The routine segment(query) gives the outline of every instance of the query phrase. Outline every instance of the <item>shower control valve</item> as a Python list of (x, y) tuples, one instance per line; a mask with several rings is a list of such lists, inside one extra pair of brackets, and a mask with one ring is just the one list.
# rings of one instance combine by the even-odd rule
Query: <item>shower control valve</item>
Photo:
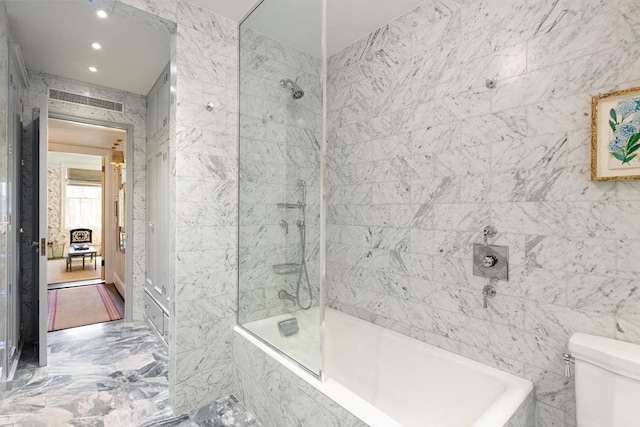
[(498, 261), (496, 256), (488, 255), (484, 257), (483, 263), (484, 267), (490, 268), (491, 267), (495, 266)]

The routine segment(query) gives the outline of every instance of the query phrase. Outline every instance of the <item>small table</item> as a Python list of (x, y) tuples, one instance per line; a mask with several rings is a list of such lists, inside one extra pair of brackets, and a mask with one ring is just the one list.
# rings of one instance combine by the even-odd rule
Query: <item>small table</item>
[(71, 264), (72, 258), (77, 257), (82, 257), (83, 265), (83, 271), (85, 268), (85, 257), (90, 255), (90, 260), (94, 260), (94, 269), (97, 270), (97, 250), (91, 245), (86, 245), (82, 247), (87, 249), (77, 249), (73, 246), (71, 246), (67, 249), (66, 258), (66, 271), (71, 272)]

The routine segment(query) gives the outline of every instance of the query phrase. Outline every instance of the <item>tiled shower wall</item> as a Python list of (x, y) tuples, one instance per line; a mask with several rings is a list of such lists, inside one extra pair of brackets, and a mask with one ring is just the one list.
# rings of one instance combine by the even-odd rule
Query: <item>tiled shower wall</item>
[[(306, 254), (314, 304), (319, 300), (318, 264), (319, 260), (320, 180), (320, 132), (322, 120), (322, 110), (320, 76), (320, 60), (249, 29), (243, 28), (241, 32), (240, 85), (241, 101), (240, 136), (240, 247), (240, 324), (298, 310), (294, 303), (277, 298), (279, 290), (284, 289), (295, 296), (298, 274), (280, 275), (274, 273), (274, 265), (289, 263), (300, 264), (300, 236), (296, 221), (302, 218), (300, 209), (278, 209), (276, 203), (296, 203), (301, 200), (301, 189), (296, 186), (300, 179), (305, 180), (307, 187), (306, 223), (307, 227)], [(290, 89), (280, 87), (280, 79), (291, 79), (299, 84), (305, 92), (303, 99), (293, 100)], [(307, 304), (308, 292), (304, 278), (300, 296), (303, 304)], [(278, 225), (283, 220), (287, 222), (288, 228)]]
[[(640, 249), (637, 221), (640, 214), (640, 185), (636, 182), (590, 183), (590, 96), (640, 84), (640, 3), (632, 0), (494, 0), (479, 2), (463, 0), (429, 1), (331, 57), (329, 66), (328, 215), (327, 305), (534, 381), (539, 425), (575, 425), (573, 382), (563, 377), (561, 357), (569, 336), (578, 331), (640, 343), (640, 266), (635, 260)], [(500, 233), (492, 242), (510, 246), (510, 280), (494, 282), (499, 294), (482, 309), (482, 287), (490, 282), (472, 275), (471, 244), (482, 241), (482, 229), (492, 223)], [(486, 89), (485, 77), (498, 79), (496, 90)]]

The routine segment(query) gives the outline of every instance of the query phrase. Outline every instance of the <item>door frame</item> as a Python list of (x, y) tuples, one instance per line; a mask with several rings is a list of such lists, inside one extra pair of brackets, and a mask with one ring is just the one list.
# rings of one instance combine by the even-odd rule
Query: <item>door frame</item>
[[(133, 188), (125, 193), (125, 207), (126, 235), (127, 249), (125, 253), (125, 311), (124, 321), (133, 321), (133, 245), (134, 241), (133, 196)], [(126, 176), (126, 182), (133, 186), (134, 180), (133, 171), (134, 173), (134, 125), (130, 124), (101, 120), (66, 114), (53, 112), (49, 112), (48, 119), (55, 119), (68, 121), (111, 128), (124, 129), (127, 133), (127, 141), (125, 153), (125, 159), (127, 164), (125, 176)], [(47, 306), (40, 306), (40, 318), (48, 319)], [(40, 282), (41, 291), (46, 294), (47, 284)], [(45, 144), (48, 151), (48, 141), (40, 141), (40, 144)], [(110, 207), (106, 206), (103, 215)], [(38, 190), (42, 191), (42, 187)]]

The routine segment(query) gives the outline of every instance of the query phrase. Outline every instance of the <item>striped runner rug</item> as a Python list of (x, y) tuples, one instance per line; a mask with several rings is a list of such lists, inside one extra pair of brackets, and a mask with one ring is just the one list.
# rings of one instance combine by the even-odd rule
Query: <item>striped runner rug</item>
[(122, 319), (122, 313), (113, 298), (119, 297), (113, 285), (100, 284), (68, 288), (48, 290), (48, 332), (52, 331)]

